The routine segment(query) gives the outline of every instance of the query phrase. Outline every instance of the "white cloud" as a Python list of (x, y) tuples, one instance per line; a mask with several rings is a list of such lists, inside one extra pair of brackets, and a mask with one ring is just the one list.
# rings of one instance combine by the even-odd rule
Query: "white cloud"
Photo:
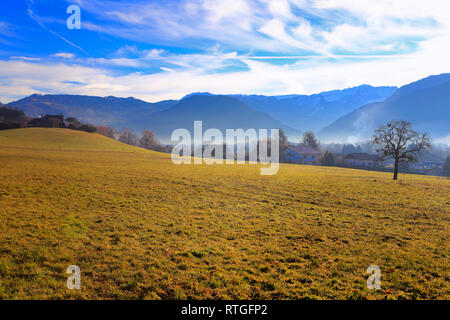
[[(203, 10), (207, 11), (206, 18), (210, 23), (217, 24), (224, 20), (229, 19), (235, 20), (235, 16), (243, 16), (250, 17), (252, 13), (252, 8), (246, 1), (242, 0), (236, 0), (232, 1), (224, 0), (205, 0), (199, 4), (195, 10), (196, 13), (203, 9)], [(192, 2), (190, 2), (185, 4), (186, 11), (193, 10), (194, 6)]]
[[(446, 0), (432, 0), (425, 2), (417, 0), (357, 0), (282, 0), (271, 2), (263, 0), (215, 1), (211, 0), (120, 4), (115, 1), (78, 1), (82, 8), (98, 18), (103, 24), (83, 21), (84, 28), (146, 43), (172, 45), (184, 48), (201, 48), (190, 54), (176, 54), (160, 49), (141, 50), (136, 46), (123, 46), (109, 58), (78, 58), (70, 63), (37, 62), (36, 58), (16, 57), (26, 61), (0, 61), (0, 100), (9, 101), (37, 91), (57, 93), (132, 96), (151, 101), (169, 98), (179, 98), (192, 91), (207, 91), (218, 93), (302, 94), (349, 87), (365, 83), (375, 85), (402, 85), (433, 74), (450, 72), (450, 2)], [(308, 55), (294, 63), (283, 64), (283, 57), (279, 57), (276, 64), (260, 56), (260, 51), (286, 57)], [(111, 71), (112, 67), (135, 67), (135, 72), (119, 75)], [(54, 57), (73, 58), (64, 53), (57, 53)], [(145, 74), (149, 67), (159, 71), (153, 74)], [(294, 8), (308, 13), (296, 16)], [(311, 16), (327, 21), (320, 25)], [(354, 55), (361, 59), (350, 59)]]
[(285, 18), (289, 20), (295, 20), (296, 17), (292, 14), (290, 6), (289, 1), (285, 0), (273, 0), (275, 1), (270, 1), (268, 6), (269, 10), (270, 13), (275, 17), (280, 17)]
[[(356, 54), (372, 52), (389, 51), (404, 40), (412, 39), (418, 44), (424, 38), (428, 38), (449, 32), (450, 4), (447, 0), (433, 0), (426, 2), (419, 0), (357, 0), (237, 0), (233, 1), (221, 0), (184, 0), (177, 2), (137, 2), (133, 4), (128, 4), (106, 1), (79, 1), (83, 8), (97, 17), (102, 24), (85, 22), (85, 26), (92, 30), (147, 43), (196, 48), (202, 48), (206, 40), (214, 41), (231, 50), (248, 50), (290, 54), (301, 53), (301, 50), (312, 51), (321, 54), (332, 54), (335, 50), (350, 52)], [(311, 24), (308, 19), (314, 16), (322, 19), (324, 22)], [(300, 9), (306, 14), (298, 13)]]
[[(0, 101), (10, 101), (36, 92), (55, 93), (86, 94), (104, 96), (113, 95), (125, 97), (132, 96), (149, 101), (157, 101), (162, 99), (179, 98), (190, 92), (201, 91), (229, 94), (235, 93), (254, 94), (299, 94), (319, 92), (325, 90), (340, 89), (362, 84), (381, 85), (395, 85), (400, 86), (427, 76), (450, 71), (450, 61), (447, 57), (447, 51), (440, 50), (443, 38), (426, 41), (420, 51), (413, 54), (374, 60), (350, 60), (344, 63), (337, 63), (324, 60), (317, 60), (286, 65), (274, 65), (264, 61), (240, 57), (234, 53), (220, 56), (176, 56), (170, 57), (182, 68), (162, 67), (163, 72), (151, 74), (144, 74), (137, 72), (124, 75), (118, 75), (104, 68), (99, 68), (100, 64), (93, 67), (62, 63), (52, 64), (34, 61), (0, 61), (2, 76), (0, 80)], [(238, 59), (247, 66), (247, 70), (223, 73), (212, 71), (217, 67), (226, 65), (228, 60), (233, 58)], [(450, 36), (445, 39), (450, 43)]]
[(75, 55), (71, 53), (67, 53), (61, 52), (60, 53), (56, 53), (51, 55), (52, 57), (68, 59), (72, 59), (76, 56)]
[(33, 57), (19, 56), (12, 56), (11, 59), (17, 60), (34, 61), (40, 61), (41, 59), (37, 57)]
[(138, 59), (118, 58), (104, 59), (106, 58), (92, 58), (87, 60), (95, 64), (96, 63), (104, 65), (114, 66), (127, 67), (132, 67), (137, 68), (145, 66), (144, 62)]
[(164, 67), (160, 67), (161, 70), (169, 72), (171, 72), (175, 70), (170, 68)]
[(434, 143), (443, 144), (448, 145), (446, 146), (450, 147), (450, 134), (448, 134), (448, 135), (439, 139), (434, 139), (433, 141)]

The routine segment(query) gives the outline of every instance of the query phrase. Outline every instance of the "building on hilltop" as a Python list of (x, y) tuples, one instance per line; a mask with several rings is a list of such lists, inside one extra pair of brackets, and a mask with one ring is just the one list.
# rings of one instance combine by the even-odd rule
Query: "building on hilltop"
[(32, 120), (28, 122), (27, 127), (37, 127), (58, 128), (65, 128), (64, 119), (63, 115), (61, 114), (59, 115), (48, 115), (42, 116), (38, 118), (32, 119)]

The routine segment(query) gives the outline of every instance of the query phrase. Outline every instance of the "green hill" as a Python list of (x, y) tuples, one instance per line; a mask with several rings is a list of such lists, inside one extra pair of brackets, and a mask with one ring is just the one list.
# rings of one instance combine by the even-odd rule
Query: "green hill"
[(147, 150), (128, 145), (110, 138), (98, 134), (68, 129), (54, 128), (25, 128), (21, 129), (7, 130), (0, 131), (0, 146), (7, 147), (50, 149), (72, 151), (105, 151), (128, 152), (147, 152)]

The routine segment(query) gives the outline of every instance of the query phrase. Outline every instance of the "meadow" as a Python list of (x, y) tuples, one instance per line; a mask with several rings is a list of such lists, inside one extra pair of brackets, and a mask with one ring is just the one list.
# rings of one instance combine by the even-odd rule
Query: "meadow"
[[(259, 165), (173, 165), (169, 155), (132, 147), (99, 135), (64, 129), (30, 129), (0, 130), (0, 299), (449, 299), (450, 180), (446, 178), (400, 174), (399, 181), (392, 181), (392, 174), (339, 168), (282, 164), (276, 176), (261, 176)], [(381, 270), (381, 290), (366, 289), (366, 267), (377, 264)], [(68, 265), (78, 265), (81, 270), (81, 290), (69, 290), (66, 286)]]

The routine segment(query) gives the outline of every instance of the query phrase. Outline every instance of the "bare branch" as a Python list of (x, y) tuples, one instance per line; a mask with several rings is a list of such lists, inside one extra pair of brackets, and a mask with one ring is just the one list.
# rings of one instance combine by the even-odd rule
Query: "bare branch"
[(381, 125), (375, 132), (373, 138), (373, 143), (379, 147), (377, 151), (382, 159), (391, 158), (395, 159), (394, 172), (394, 179), (397, 179), (397, 174), (399, 162), (411, 162), (416, 161), (417, 155), (426, 150), (431, 148), (431, 140), (427, 133), (420, 134), (413, 130), (412, 124), (406, 121), (391, 121), (386, 125)]

